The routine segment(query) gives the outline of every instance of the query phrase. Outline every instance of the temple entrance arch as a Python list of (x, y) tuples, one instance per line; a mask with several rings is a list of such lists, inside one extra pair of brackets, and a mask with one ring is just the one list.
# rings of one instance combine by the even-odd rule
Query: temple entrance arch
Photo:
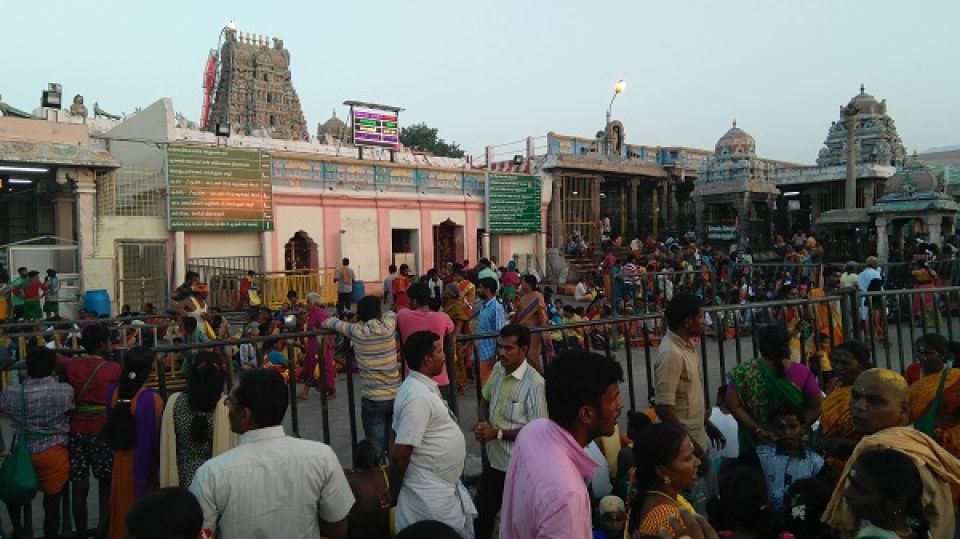
[(312, 239), (307, 232), (301, 230), (295, 233), (285, 244), (285, 260), (284, 269), (287, 271), (295, 271), (315, 269), (319, 267), (318, 245)]
[(462, 262), (464, 258), (464, 227), (456, 223), (449, 218), (438, 225), (433, 225), (434, 259), (434, 267), (441, 267), (448, 262)]

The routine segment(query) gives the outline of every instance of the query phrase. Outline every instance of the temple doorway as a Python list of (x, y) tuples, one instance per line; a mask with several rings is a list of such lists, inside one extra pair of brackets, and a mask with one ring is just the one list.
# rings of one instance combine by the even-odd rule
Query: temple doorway
[(302, 271), (319, 268), (317, 244), (310, 238), (309, 234), (301, 230), (295, 233), (288, 241), (285, 245), (285, 263), (284, 267), (286, 271)]
[(455, 223), (452, 220), (448, 219), (438, 225), (433, 225), (434, 257), (434, 267), (441, 267), (448, 262), (462, 262), (464, 258), (464, 227)]

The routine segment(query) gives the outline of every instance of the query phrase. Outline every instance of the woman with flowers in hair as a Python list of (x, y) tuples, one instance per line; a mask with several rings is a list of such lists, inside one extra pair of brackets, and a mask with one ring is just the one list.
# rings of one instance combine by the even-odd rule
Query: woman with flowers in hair
[(236, 446), (237, 436), (230, 431), (228, 412), (224, 399), (227, 376), (224, 363), (215, 352), (203, 351), (197, 354), (195, 361), (186, 378), (186, 392), (170, 394), (163, 413), (160, 442), (160, 486), (189, 486), (197, 469), (206, 461)]
[(107, 420), (100, 435), (114, 451), (109, 516), (109, 537), (123, 537), (125, 532), (125, 519), (130, 507), (145, 494), (157, 487), (157, 474), (160, 420), (163, 409), (163, 401), (160, 395), (144, 385), (154, 363), (154, 353), (147, 347), (135, 347), (127, 352), (120, 380), (107, 391)]

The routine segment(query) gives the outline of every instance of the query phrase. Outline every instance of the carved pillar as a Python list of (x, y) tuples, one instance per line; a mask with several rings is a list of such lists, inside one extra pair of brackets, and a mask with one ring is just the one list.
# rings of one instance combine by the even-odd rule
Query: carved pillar
[(925, 218), (927, 225), (928, 237), (928, 241), (939, 246), (943, 244), (941, 228), (943, 217), (942, 215), (930, 215)]
[(877, 257), (880, 259), (881, 263), (886, 263), (889, 256), (889, 251), (887, 231), (887, 219), (878, 216), (875, 220), (877, 243)]
[(628, 203), (628, 211), (629, 219), (628, 230), (622, 232), (625, 240), (631, 240), (638, 232), (639, 227), (638, 216), (640, 209), (638, 202), (638, 188), (637, 184), (638, 180), (634, 178), (629, 180)]

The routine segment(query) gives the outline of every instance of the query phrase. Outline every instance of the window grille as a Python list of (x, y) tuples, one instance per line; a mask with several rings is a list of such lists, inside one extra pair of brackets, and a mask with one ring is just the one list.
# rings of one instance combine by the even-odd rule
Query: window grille
[(166, 216), (166, 186), (164, 178), (160, 173), (133, 169), (124, 169), (119, 171), (103, 172), (97, 173), (97, 203), (98, 215), (102, 217), (111, 216), (129, 216), (162, 217)]

